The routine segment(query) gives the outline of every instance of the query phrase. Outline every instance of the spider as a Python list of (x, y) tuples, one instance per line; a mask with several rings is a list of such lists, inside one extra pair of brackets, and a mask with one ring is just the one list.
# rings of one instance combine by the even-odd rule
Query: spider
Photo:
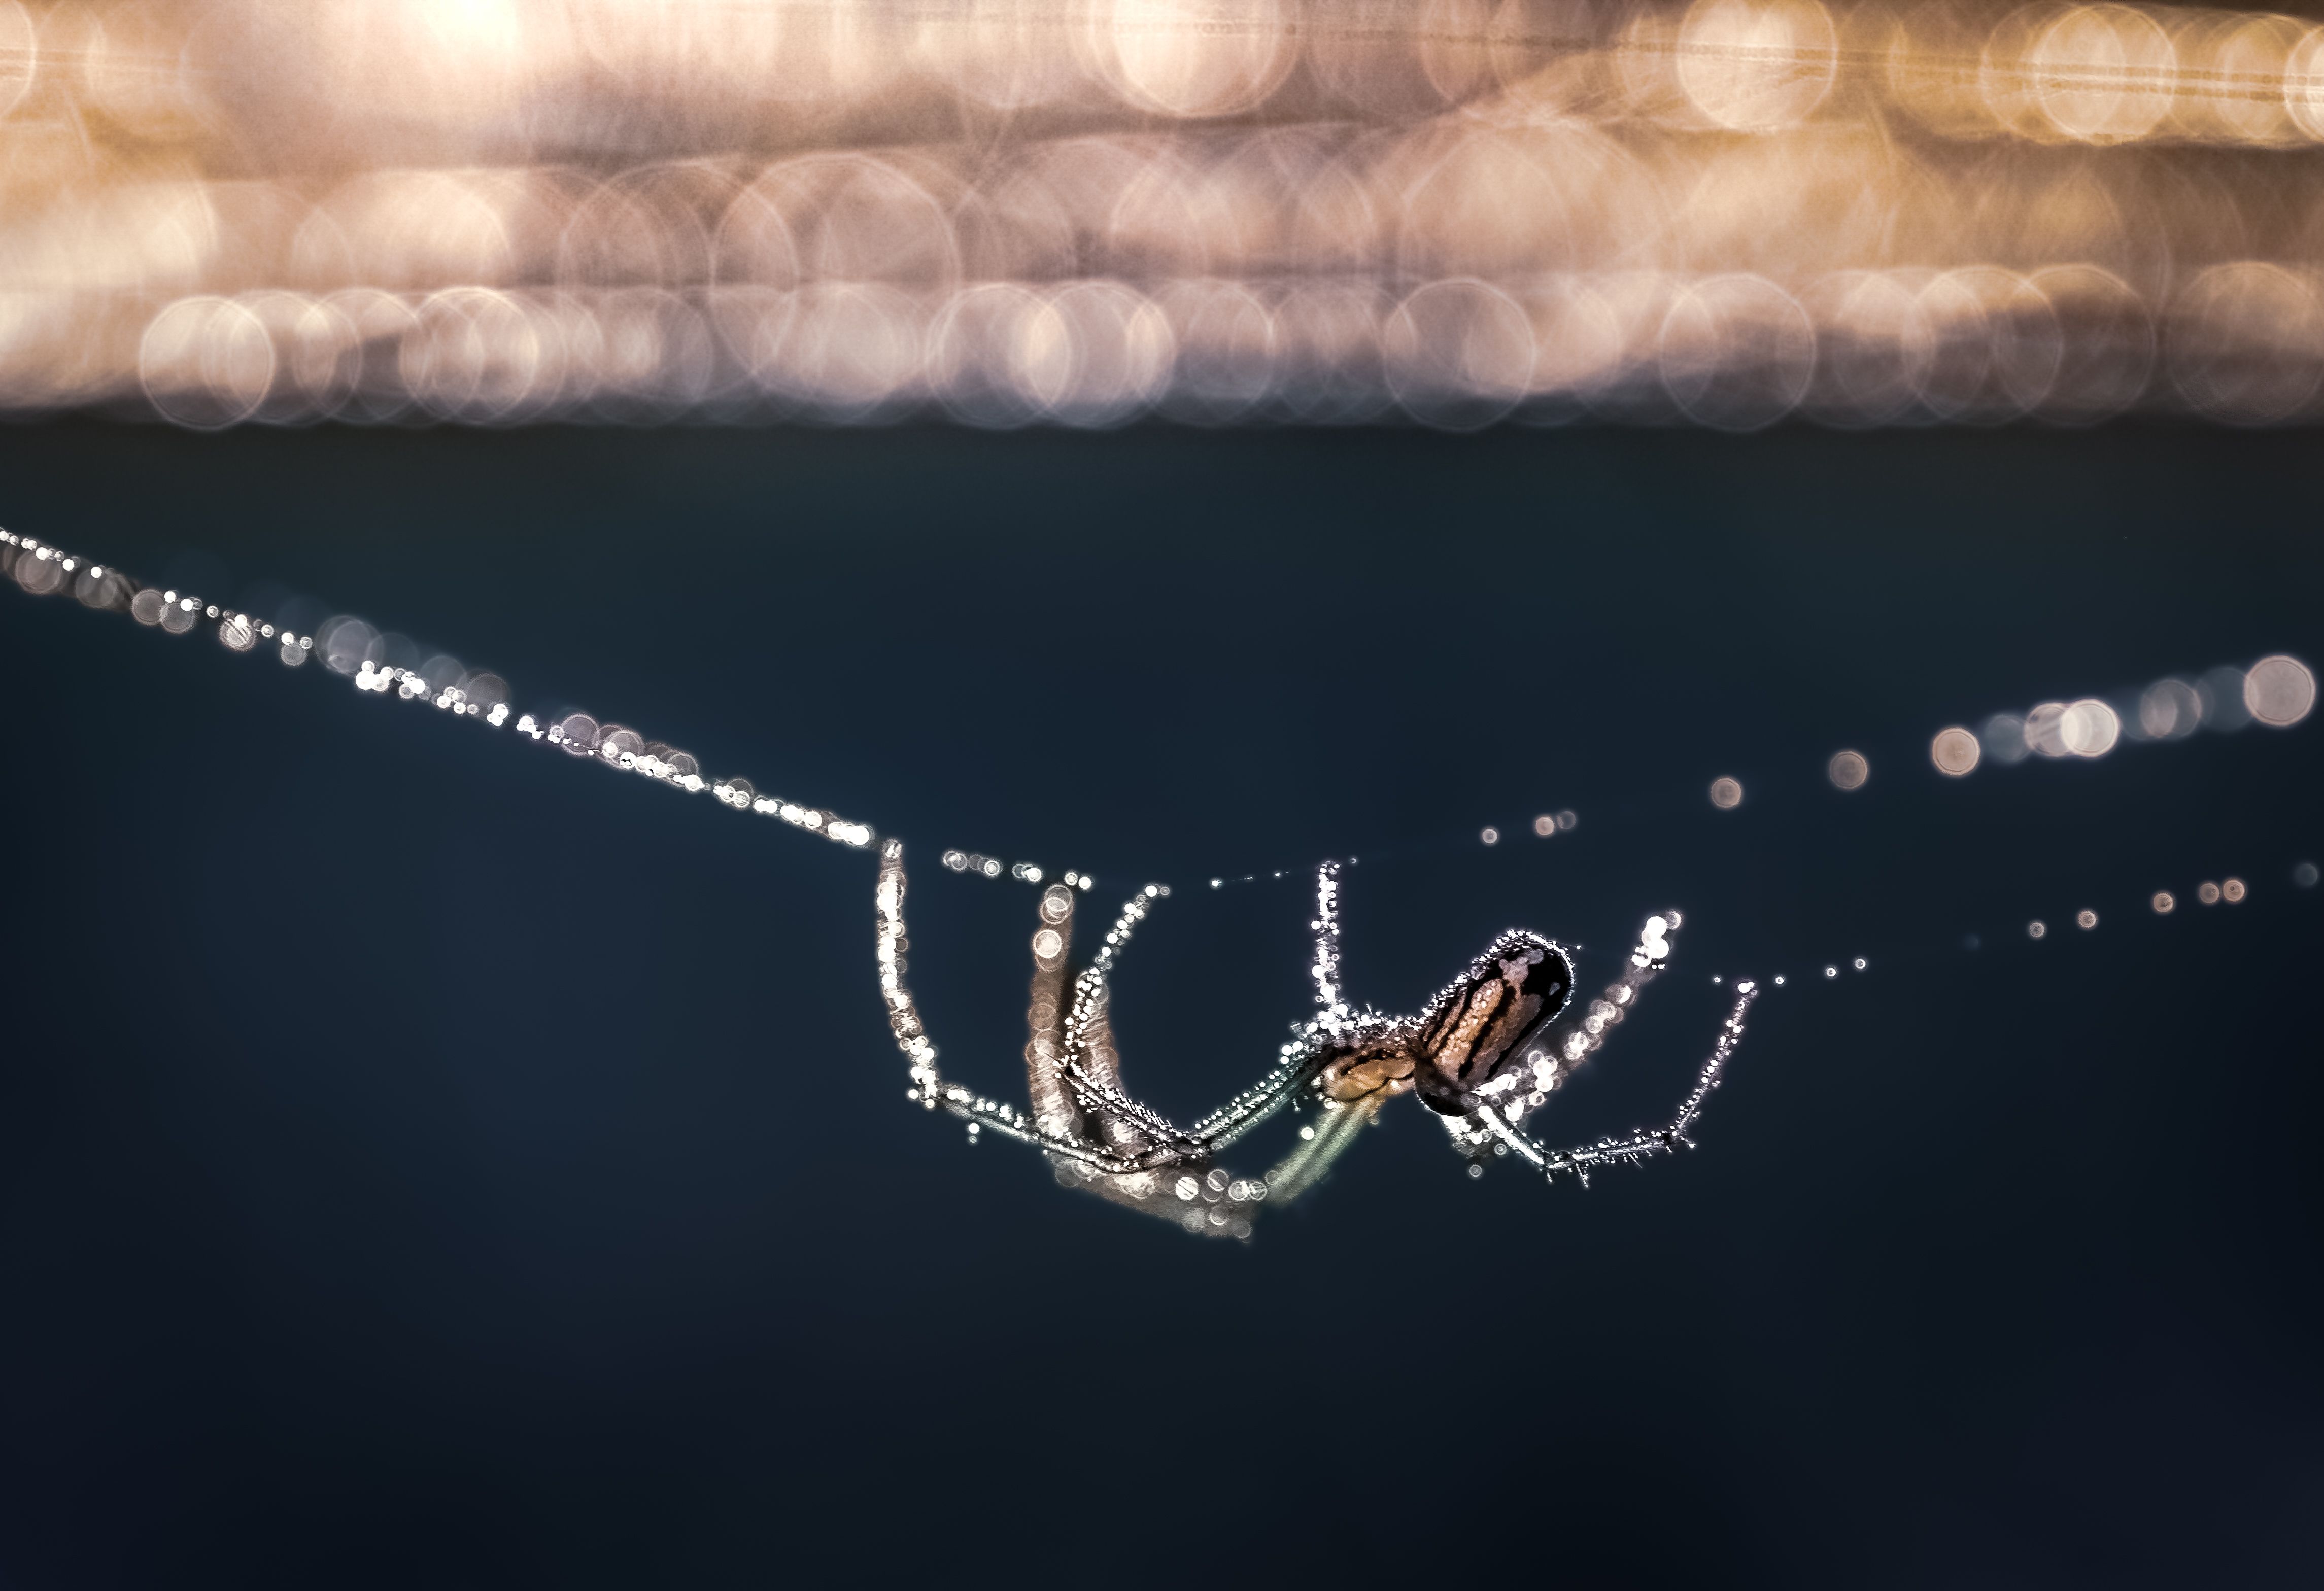
[[(1525, 1134), (1522, 1124), (1625, 1017), (1641, 990), (1665, 965), (1679, 914), (1650, 916), (1622, 974), (1579, 1012), (1572, 1008), (1573, 964), (1564, 947), (1528, 930), (1506, 931), (1416, 1016), (1389, 1016), (1349, 1007), (1339, 985), (1341, 868), (1330, 862), (1317, 869), (1313, 975), (1319, 1014), (1301, 1026), (1266, 1077), (1189, 1127), (1180, 1127), (1126, 1095), (1109, 1017), (1109, 976), (1135, 928), (1169, 888), (1151, 884), (1130, 899), (1090, 963), (1067, 983), (1076, 891), (1060, 883), (1043, 891), (1034, 935), (1026, 1060), (1030, 1112), (982, 1098), (937, 1074), (936, 1054), (901, 979), (906, 878), (900, 841), (884, 841), (877, 897), (882, 986), (899, 1042), (912, 1061), (911, 1099), (964, 1119), (972, 1139), (986, 1129), (1042, 1148), (1061, 1182), (1207, 1236), (1248, 1237), (1261, 1202), (1286, 1202), (1312, 1187), (1389, 1099), (1409, 1091), (1435, 1114), (1476, 1176), (1491, 1155), (1512, 1152), (1552, 1179), (1569, 1172), (1586, 1185), (1591, 1170), (1692, 1145), (1686, 1135), (1738, 1041), (1757, 986), (1745, 981), (1693, 1087), (1666, 1126), (1572, 1148), (1550, 1149)], [(1236, 1176), (1213, 1163), (1218, 1153), (1303, 1094), (1320, 1106), (1318, 1124), (1302, 1128), (1298, 1145), (1264, 1177)]]

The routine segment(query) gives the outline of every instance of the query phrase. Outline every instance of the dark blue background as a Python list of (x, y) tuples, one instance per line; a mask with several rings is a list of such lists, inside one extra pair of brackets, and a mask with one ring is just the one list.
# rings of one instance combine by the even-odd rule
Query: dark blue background
[[(1167, 1108), (1193, 1112), (1255, 1073), (1303, 1009), (1304, 882), (1202, 886), (1349, 851), (1351, 992), (1406, 1010), (1512, 922), (1582, 942), (1584, 986), (1610, 972), (1646, 910), (1686, 906), (1676, 970), (1538, 1127), (1579, 1138), (1666, 1110), (1721, 1012), (1708, 973), (1782, 972), (1689, 1157), (1553, 1190), (1508, 1166), (1472, 1184), (1420, 1111), (1399, 1105), (1311, 1201), (1268, 1213), (1252, 1245), (1209, 1244), (1056, 1187), (1038, 1157), (911, 1108), (876, 999), (867, 858), (423, 709), (51, 599), (0, 592), (8, 735), (0, 1158), (0, 1583), (17, 1586), (720, 1585), (874, 1574), (1185, 1584), (1514, 1574), (1573, 1586), (2309, 1586), (2324, 1568), (2324, 1178), (2316, 1152), (2318, 898), (2287, 881), (2319, 841), (2316, 723), (1939, 779), (1924, 751), (1937, 726), (2282, 649), (2324, 658), (2313, 437), (2157, 428), (1737, 439), (1659, 432), (1017, 435), (899, 432), (179, 433), (68, 424), (0, 435), (9, 527), (228, 600), (268, 577), (506, 675), (525, 710), (586, 709), (913, 843), (914, 985), (955, 1073), (1012, 1090), (1032, 892), (939, 875), (944, 844), (1097, 871), (1104, 906), (1150, 877), (1180, 886), (1123, 964), (1117, 1010), (1132, 1081)], [(2252, 900), (2155, 919), (2144, 897), (2237, 871)], [(1821, 775), (1840, 745), (1871, 756), (1872, 784), (1843, 797)], [(1526, 823), (1564, 805), (1582, 826), (1545, 843)], [(1702, 799), (1720, 772), (1751, 792), (1731, 814)], [(2100, 930), (2023, 938), (2089, 905)], [(1800, 979), (1858, 953), (1865, 975)]]

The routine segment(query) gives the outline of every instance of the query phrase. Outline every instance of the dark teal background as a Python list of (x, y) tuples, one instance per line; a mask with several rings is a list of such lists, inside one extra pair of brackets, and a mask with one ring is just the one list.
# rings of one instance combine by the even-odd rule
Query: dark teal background
[[(1646, 911), (1686, 907), (1674, 970), (1538, 1128), (1571, 1139), (1649, 1119), (1680, 1094), (1723, 1008), (1708, 974), (1782, 972), (1688, 1157), (1576, 1190), (1501, 1169), (1472, 1184), (1421, 1111), (1399, 1105), (1310, 1202), (1268, 1212), (1252, 1246), (1208, 1244), (1055, 1187), (1038, 1157), (918, 1111), (878, 1013), (868, 858), (342, 683), (47, 599), (0, 593), (9, 752), (0, 936), (0, 1586), (712, 1586), (873, 1577), (1179, 1585), (1503, 1577), (1567, 1586), (2309, 1586), (2324, 1568), (2324, 1171), (2316, 1154), (2319, 900), (2288, 875), (2319, 852), (2318, 723), (1938, 779), (1925, 761), (1937, 726), (2285, 649), (2324, 660), (2324, 486), (2310, 436), (2165, 428), (1731, 438), (1670, 432), (969, 434), (945, 430), (182, 433), (76, 423), (0, 433), (8, 528), (228, 601), (270, 579), (505, 675), (522, 710), (587, 710), (913, 845), (913, 982), (953, 1071), (1013, 1090), (1032, 892), (940, 875), (945, 844), (1097, 872), (1102, 906), (1150, 878), (1179, 886), (1123, 962), (1116, 1011), (1132, 1083), (1187, 1113), (1254, 1076), (1304, 1009), (1305, 865), (1348, 851), (1351, 992), (1405, 1010), (1512, 923), (1581, 942), (1583, 987), (1611, 973)], [(2252, 900), (2155, 919), (2145, 896), (2234, 871)], [(1872, 783), (1844, 797), (1821, 775), (1843, 744), (1871, 757)], [(1293, 878), (1212, 893), (1209, 876), (1282, 869)], [(1582, 827), (1542, 843), (1525, 824), (1560, 806)], [(1730, 814), (1702, 795), (1724, 772), (1750, 792)], [(1801, 979), (1860, 953), (1865, 975)]]

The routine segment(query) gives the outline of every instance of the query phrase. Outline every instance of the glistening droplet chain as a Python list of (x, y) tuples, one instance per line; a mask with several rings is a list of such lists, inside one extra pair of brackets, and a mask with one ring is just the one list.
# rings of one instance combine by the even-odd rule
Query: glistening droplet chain
[[(363, 621), (342, 616), (312, 633), (278, 625), (188, 592), (146, 585), (124, 573), (15, 532), (0, 529), (0, 572), (34, 596), (66, 592), (92, 612), (125, 612), (139, 623), (180, 636), (208, 623), (228, 651), (254, 655), (267, 642), (283, 666), (300, 668), (318, 657), (364, 693), (420, 703), (494, 729), (512, 726), (506, 681), (484, 671), (447, 669), (440, 679), (371, 656), (382, 638)], [(746, 777), (705, 778), (695, 758), (626, 728), (576, 713), (555, 720), (515, 713), (512, 725), (517, 735), (692, 795), (706, 791), (734, 811), (767, 816), (852, 849), (870, 849), (878, 838), (871, 826), (823, 807), (760, 792)], [(943, 1083), (935, 1071), (936, 1051), (903, 979), (908, 944), (901, 914), (905, 883), (900, 840), (880, 841), (878, 952), (881, 983), (897, 1042), (912, 1065), (913, 1095), (934, 1108), (940, 1099), (969, 1117), (972, 1134), (984, 1125), (1077, 1158), (1095, 1158), (1086, 1147), (1043, 1132), (1019, 1109)], [(956, 874), (1041, 885), (1047, 874), (1041, 866), (954, 849), (942, 852), (943, 864)], [(1168, 890), (1150, 885), (1126, 907), (1099, 960), (1098, 982), (1148, 900)], [(1086, 872), (1069, 869), (1061, 876), (1065, 887), (1086, 892), (1095, 882)]]
[[(0, 529), (0, 571), (33, 595), (69, 592), (93, 612), (125, 612), (139, 623), (180, 636), (207, 622), (227, 650), (250, 655), (270, 648), (286, 667), (299, 667), (319, 657), (329, 671), (346, 676), (360, 692), (418, 702), (496, 730), (512, 725), (506, 682), (488, 671), (447, 669), (441, 678), (374, 657), (381, 638), (361, 621), (336, 617), (316, 633), (277, 625), (192, 593), (147, 585), (123, 572), (24, 536)], [(824, 807), (760, 792), (747, 777), (704, 777), (695, 758), (617, 724), (603, 724), (583, 713), (553, 719), (514, 714), (512, 729), (521, 736), (693, 795), (706, 791), (735, 811), (768, 816), (853, 849), (868, 849), (876, 838), (872, 827)], [(995, 879), (1004, 876), (1038, 885), (1047, 874), (1029, 861), (1009, 864), (973, 852), (949, 850), (942, 859), (952, 870)], [(1074, 871), (1065, 880), (1085, 889), (1092, 881)], [(337, 646), (335, 633), (351, 629), (356, 632)]]

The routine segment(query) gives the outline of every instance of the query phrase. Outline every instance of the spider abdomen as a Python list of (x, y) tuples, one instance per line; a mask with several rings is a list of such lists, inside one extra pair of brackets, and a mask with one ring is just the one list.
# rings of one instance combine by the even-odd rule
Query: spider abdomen
[(1416, 1085), (1425, 1103), (1443, 1114), (1464, 1115), (1476, 1090), (1517, 1062), (1521, 1047), (1542, 1025), (1561, 1012), (1570, 998), (1574, 979), (1570, 958), (1554, 942), (1525, 930), (1503, 933), (1456, 981), (1441, 993), (1422, 1017), (1416, 1042)]

